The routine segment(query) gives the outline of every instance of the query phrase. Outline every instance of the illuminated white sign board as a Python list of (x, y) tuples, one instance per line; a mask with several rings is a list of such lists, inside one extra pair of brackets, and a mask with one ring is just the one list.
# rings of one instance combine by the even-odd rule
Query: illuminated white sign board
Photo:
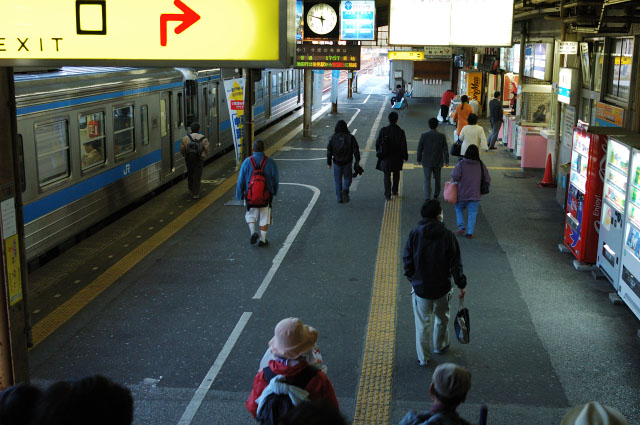
[(348, 1), (342, 1), (340, 7), (340, 40), (375, 40), (375, 11), (376, 9), (374, 0), (350, 0)]
[(171, 1), (143, 0), (128, 1), (122, 0), (13, 0), (3, 2), (0, 18), (0, 66), (64, 65), (69, 64), (122, 65), (185, 65), (247, 66), (256, 67), (286, 65), (287, 57), (293, 55), (295, 44), (295, 2), (291, 0), (246, 0), (237, 2), (222, 0), (175, 0)]
[(480, 46), (512, 46), (513, 0), (391, 0), (390, 10), (389, 43), (393, 45)]
[[(578, 73), (576, 69), (568, 68), (560, 68), (558, 78), (558, 95), (557, 100), (562, 103), (574, 105), (576, 101), (578, 86)], [(573, 92), (573, 98), (571, 97)]]

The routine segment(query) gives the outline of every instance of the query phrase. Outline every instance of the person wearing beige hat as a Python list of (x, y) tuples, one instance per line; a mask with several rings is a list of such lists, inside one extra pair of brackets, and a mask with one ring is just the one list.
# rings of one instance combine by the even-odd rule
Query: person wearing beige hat
[(466, 396), (471, 386), (471, 375), (468, 370), (458, 365), (451, 363), (445, 363), (437, 366), (433, 374), (429, 391), (433, 404), (430, 410), (418, 414), (413, 411), (409, 411), (402, 419), (398, 425), (421, 425), (425, 424), (442, 425), (470, 425), (470, 423), (460, 417), (456, 411), (457, 407), (466, 400)]
[(575, 407), (568, 412), (562, 421), (561, 425), (629, 425), (623, 415), (617, 410), (608, 406), (604, 406), (597, 402), (591, 402), (586, 404)]
[[(320, 369), (308, 364), (306, 359), (309, 352), (314, 349), (318, 336), (318, 331), (307, 325), (297, 318), (287, 318), (280, 321), (275, 328), (274, 336), (269, 342), (269, 346), (274, 358), (268, 362), (268, 366), (258, 372), (254, 379), (252, 391), (245, 405), (248, 411), (256, 418), (265, 401), (266, 397), (269, 393), (276, 393), (281, 394), (281, 389), (286, 389), (294, 405), (307, 399), (313, 401), (318, 400), (328, 402), (339, 410), (338, 402), (332, 385), (328, 377)], [(306, 376), (310, 377), (302, 389), (292, 384), (299, 376)], [(268, 380), (268, 376), (274, 377)]]

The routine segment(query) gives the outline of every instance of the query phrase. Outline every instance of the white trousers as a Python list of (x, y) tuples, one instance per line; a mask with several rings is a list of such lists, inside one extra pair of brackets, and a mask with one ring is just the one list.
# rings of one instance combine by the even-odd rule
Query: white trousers
[(412, 302), (414, 314), (416, 335), (416, 348), (418, 359), (421, 364), (426, 364), (430, 360), (429, 338), (429, 334), (431, 330), (431, 316), (434, 315), (433, 326), (434, 324), (433, 339), (434, 351), (438, 352), (446, 348), (449, 344), (449, 333), (448, 326), (450, 315), (450, 299), (453, 291), (449, 291), (446, 295), (438, 299), (433, 300), (422, 298), (412, 292)]

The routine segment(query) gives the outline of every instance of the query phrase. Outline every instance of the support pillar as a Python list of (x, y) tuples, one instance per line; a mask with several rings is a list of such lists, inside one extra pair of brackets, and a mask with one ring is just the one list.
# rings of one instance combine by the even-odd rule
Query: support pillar
[(311, 137), (312, 133), (312, 123), (313, 81), (313, 71), (310, 69), (304, 69), (304, 106), (303, 129), (303, 137)]
[(19, 170), (21, 166), (18, 156), (17, 130), (13, 68), (0, 67), (0, 232), (2, 273), (0, 273), (0, 283), (3, 287), (0, 291), (0, 389), (22, 382), (28, 382), (28, 338), (29, 334), (28, 319), (28, 311), (26, 305), (26, 284), (27, 276), (22, 209), (22, 202)]
[[(561, 142), (561, 121), (562, 103), (556, 100), (556, 110), (555, 133), (554, 162), (552, 166), (553, 172), (553, 181), (557, 183), (559, 162), (559, 157)], [(561, 36), (560, 41), (565, 41), (566, 37), (566, 25), (564, 22), (564, 0), (561, 0), (560, 5)], [(566, 55), (559, 55), (558, 58), (562, 65), (566, 67), (566, 63), (562, 63), (562, 58), (566, 62)], [(559, 63), (557, 67), (561, 67)]]
[(243, 71), (243, 76), (245, 81), (244, 98), (244, 114), (243, 137), (243, 147), (241, 157), (242, 161), (251, 155), (255, 136), (254, 131), (253, 102), (254, 104), (254, 74), (255, 70), (244, 68)]

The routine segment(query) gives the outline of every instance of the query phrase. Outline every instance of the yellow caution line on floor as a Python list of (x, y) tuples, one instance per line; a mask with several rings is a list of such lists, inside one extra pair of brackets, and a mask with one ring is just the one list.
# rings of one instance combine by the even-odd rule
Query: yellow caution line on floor
[[(180, 215), (108, 269), (95, 280), (82, 289), (60, 306), (33, 326), (32, 332), (33, 338), (33, 347), (35, 347), (109, 287), (117, 280), (124, 275), (143, 259), (171, 237), (222, 196), (236, 185), (238, 171), (224, 181), (210, 193)], [(264, 152), (269, 156), (278, 151), (291, 138), (285, 137)]]
[(393, 358), (395, 343), (396, 302), (397, 286), (401, 198), (395, 198), (385, 203), (385, 207), (376, 263), (371, 304), (367, 327), (364, 353), (353, 422), (354, 425), (370, 425), (387, 424), (389, 420), (391, 401)]

